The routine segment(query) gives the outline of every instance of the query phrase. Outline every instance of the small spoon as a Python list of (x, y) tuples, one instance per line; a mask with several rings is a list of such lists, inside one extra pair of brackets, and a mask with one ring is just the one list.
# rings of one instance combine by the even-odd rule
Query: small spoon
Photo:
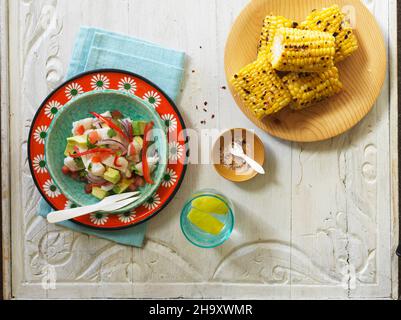
[(233, 155), (238, 157), (241, 158), (248, 163), (250, 167), (260, 174), (265, 174), (265, 171), (261, 165), (251, 158), (245, 154), (241, 146), (236, 143), (234, 143), (230, 151)]
[(136, 197), (140, 192), (131, 192), (110, 196), (105, 198), (101, 201), (93, 205), (63, 210), (52, 212), (47, 215), (47, 219), (49, 223), (57, 223), (63, 221), (68, 220), (87, 214), (98, 211), (108, 212), (120, 209), (139, 199), (140, 196)]

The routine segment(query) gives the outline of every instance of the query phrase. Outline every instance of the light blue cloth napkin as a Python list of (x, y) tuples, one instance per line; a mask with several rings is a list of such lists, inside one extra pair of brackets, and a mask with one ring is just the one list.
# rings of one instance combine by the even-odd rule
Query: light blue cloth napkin
[[(80, 73), (94, 69), (109, 68), (120, 69), (130, 71), (138, 74), (150, 80), (160, 87), (171, 99), (176, 100), (179, 94), (184, 71), (185, 57), (185, 53), (163, 48), (154, 44), (126, 36), (91, 27), (81, 27), (75, 45), (73, 53), (67, 74), (68, 79)], [(113, 241), (121, 244), (139, 247), (142, 246), (146, 229), (146, 223), (127, 229), (111, 231), (99, 231), (68, 221), (66, 221), (58, 224), (73, 230)], [(38, 215), (45, 217), (52, 209), (43, 198), (38, 208)]]
[(67, 75), (68, 79), (79, 73), (90, 70), (102, 68), (115, 68), (130, 71), (138, 74), (148, 79), (153, 82), (163, 90), (171, 99), (175, 101), (179, 94), (184, 71), (185, 55), (183, 52), (178, 52), (170, 49), (166, 49), (151, 43), (94, 28), (82, 27), (77, 40)]

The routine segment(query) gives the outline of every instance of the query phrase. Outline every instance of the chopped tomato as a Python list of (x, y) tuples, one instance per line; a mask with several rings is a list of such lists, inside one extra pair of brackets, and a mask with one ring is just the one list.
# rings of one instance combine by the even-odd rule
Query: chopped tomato
[(71, 178), (75, 180), (79, 181), (80, 179), (78, 172), (72, 172), (71, 174)]
[(99, 134), (95, 131), (93, 131), (89, 133), (88, 138), (89, 142), (93, 145), (95, 145), (100, 139)]
[(123, 116), (121, 112), (117, 110), (115, 110), (111, 112), (112, 118), (115, 119), (121, 119)]
[(62, 173), (66, 175), (68, 175), (70, 173), (70, 169), (66, 166), (63, 166), (62, 169)]
[(92, 191), (92, 185), (90, 184), (86, 184), (85, 187), (85, 193), (90, 194)]
[(140, 176), (136, 176), (134, 182), (134, 184), (138, 187), (143, 187), (145, 185), (145, 181), (144, 178), (143, 178)]
[(133, 183), (129, 185), (128, 189), (131, 191), (135, 191), (139, 188), (138, 187), (135, 183)]
[(101, 156), (97, 155), (96, 155), (92, 157), (91, 161), (94, 163), (100, 163), (102, 161)]
[(83, 135), (85, 132), (85, 127), (83, 125), (79, 125), (76, 129), (76, 134), (81, 135)]

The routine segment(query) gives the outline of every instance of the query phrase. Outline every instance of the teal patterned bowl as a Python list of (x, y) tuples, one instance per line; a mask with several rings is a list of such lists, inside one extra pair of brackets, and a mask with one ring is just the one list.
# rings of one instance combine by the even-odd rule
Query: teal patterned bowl
[(48, 169), (51, 176), (54, 182), (64, 195), (71, 201), (79, 206), (84, 206), (92, 204), (100, 201), (93, 196), (85, 193), (84, 189), (85, 183), (76, 181), (69, 177), (64, 175), (61, 170), (64, 164), (64, 152), (66, 145), (66, 139), (71, 136), (72, 124), (73, 122), (90, 116), (89, 112), (93, 111), (99, 113), (103, 113), (107, 111), (118, 110), (122, 112), (124, 116), (135, 120), (154, 121), (154, 127), (154, 133), (154, 137), (160, 160), (156, 169), (152, 174), (152, 178), (155, 183), (152, 185), (147, 184), (140, 189), (141, 197), (130, 205), (119, 210), (114, 211), (113, 213), (127, 212), (139, 206), (143, 203), (157, 190), (161, 183), (167, 166), (168, 152), (168, 144), (165, 125), (153, 107), (143, 100), (131, 94), (115, 90), (100, 90), (82, 94), (65, 105), (56, 115), (49, 129), (45, 144), (45, 156)]

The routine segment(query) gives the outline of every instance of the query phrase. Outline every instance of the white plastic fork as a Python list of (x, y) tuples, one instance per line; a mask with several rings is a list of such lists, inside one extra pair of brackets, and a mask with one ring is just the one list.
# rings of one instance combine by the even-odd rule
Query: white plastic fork
[(262, 166), (253, 159), (248, 156), (244, 153), (243, 148), (238, 144), (236, 143), (235, 142), (230, 151), (233, 155), (241, 158), (248, 163), (250, 167), (256, 171), (256, 172), (261, 174), (265, 174), (265, 171)]
[(140, 197), (136, 197), (140, 192), (132, 192), (110, 196), (105, 198), (100, 202), (93, 205), (63, 210), (52, 212), (48, 214), (47, 219), (49, 223), (57, 223), (63, 221), (68, 220), (87, 214), (94, 212), (100, 211), (104, 212), (108, 212), (120, 209), (126, 206), (139, 199)]

